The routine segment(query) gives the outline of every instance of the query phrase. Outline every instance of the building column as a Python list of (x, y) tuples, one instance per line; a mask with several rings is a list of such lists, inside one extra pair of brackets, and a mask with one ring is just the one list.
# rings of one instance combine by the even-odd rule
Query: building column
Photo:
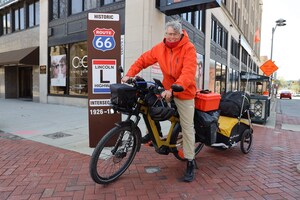
[(48, 62), (48, 12), (49, 10), (48, 5), (48, 1), (46, 0), (40, 0), (40, 25), (40, 30), (39, 34), (40, 40), (39, 50), (40, 60), (39, 64), (41, 65), (45, 65), (46, 67), (46, 74), (40, 74), (39, 77), (39, 101), (42, 103), (47, 103), (48, 86), (48, 71), (49, 73), (48, 67), (49, 69)]
[[(125, 10), (125, 66), (122, 66), (125, 68), (125, 72), (127, 72), (129, 68), (138, 57), (144, 52), (152, 48), (156, 44), (163, 40), (164, 35), (165, 15), (155, 8), (155, 0), (142, 1), (140, 0), (131, 0), (126, 2)], [(140, 75), (147, 80), (151, 77), (149, 69), (143, 71)]]

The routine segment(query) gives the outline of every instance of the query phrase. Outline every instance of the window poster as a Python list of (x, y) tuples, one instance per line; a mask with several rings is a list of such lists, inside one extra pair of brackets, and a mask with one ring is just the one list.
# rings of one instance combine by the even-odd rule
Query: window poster
[(51, 68), (52, 68), (51, 72), (52, 72), (50, 76), (51, 78), (51, 86), (66, 86), (66, 73), (67, 69), (66, 58), (66, 54), (61, 54), (63, 55), (57, 55), (51, 56)]

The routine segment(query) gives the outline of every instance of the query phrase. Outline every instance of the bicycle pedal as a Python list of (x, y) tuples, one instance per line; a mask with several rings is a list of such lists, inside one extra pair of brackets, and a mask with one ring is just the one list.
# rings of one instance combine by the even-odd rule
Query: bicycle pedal
[(164, 146), (159, 147), (161, 148), (156, 149), (156, 152), (163, 155), (168, 155), (170, 151), (169, 152), (169, 147), (162, 145)]
[(150, 141), (144, 144), (144, 146), (154, 147), (153, 146), (153, 145), (152, 141)]

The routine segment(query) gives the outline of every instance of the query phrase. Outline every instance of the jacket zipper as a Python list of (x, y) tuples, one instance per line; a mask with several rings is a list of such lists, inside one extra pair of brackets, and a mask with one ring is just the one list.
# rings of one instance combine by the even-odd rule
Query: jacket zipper
[(172, 75), (172, 61), (173, 53), (171, 48), (170, 51), (170, 55), (171, 53), (170, 62), (170, 75)]

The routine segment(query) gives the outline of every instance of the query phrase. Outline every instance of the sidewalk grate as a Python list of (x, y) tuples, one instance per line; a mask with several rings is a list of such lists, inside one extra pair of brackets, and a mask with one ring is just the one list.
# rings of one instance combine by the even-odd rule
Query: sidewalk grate
[(57, 132), (55, 133), (44, 135), (43, 136), (53, 139), (57, 139), (66, 137), (71, 136), (73, 135), (61, 132)]

